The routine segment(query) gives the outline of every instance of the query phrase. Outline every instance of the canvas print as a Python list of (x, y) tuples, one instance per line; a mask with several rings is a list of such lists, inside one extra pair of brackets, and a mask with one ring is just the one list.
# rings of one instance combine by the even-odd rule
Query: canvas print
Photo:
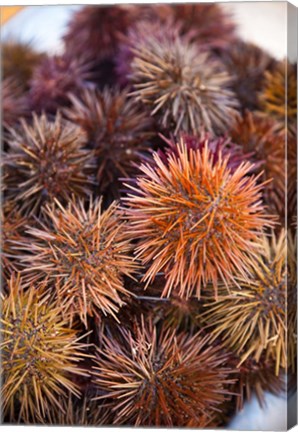
[(296, 189), (297, 165), (297, 41), (297, 8), (287, 3), (199, 3), (43, 6), (17, 8), (16, 16), (11, 8), (3, 8), (1, 46), (2, 71), (1, 90), (2, 119), (1, 210), (2, 269), (1, 320), (1, 421), (7, 424), (40, 425), (160, 427), (282, 430), (295, 424), (297, 306), (296, 239), (297, 217)]

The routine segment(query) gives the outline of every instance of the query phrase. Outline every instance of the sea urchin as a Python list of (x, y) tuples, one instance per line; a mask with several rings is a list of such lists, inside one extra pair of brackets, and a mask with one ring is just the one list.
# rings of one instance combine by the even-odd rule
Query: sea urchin
[(152, 116), (156, 116), (162, 128), (174, 128), (175, 134), (179, 131), (196, 134), (203, 128), (210, 132), (221, 133), (232, 123), (238, 103), (234, 94), (229, 88), (231, 80), (228, 74), (224, 71), (224, 67), (210, 58), (208, 54), (200, 52), (196, 44), (191, 42), (185, 37), (178, 37), (174, 39), (166, 35), (162, 40), (153, 34), (135, 46), (133, 50), (134, 58), (131, 65), (131, 78), (134, 85), (134, 97), (150, 107)]
[(210, 347), (208, 339), (196, 335), (192, 337), (184, 333), (178, 335), (172, 330), (159, 332), (149, 319), (145, 325), (143, 320), (133, 333), (123, 329), (118, 339), (111, 339), (104, 336), (102, 348), (98, 352), (98, 356), (94, 370), (94, 381), (100, 390), (104, 392), (103, 397), (109, 397), (111, 407), (115, 414), (114, 424), (141, 426), (186, 426), (191, 420), (194, 427), (203, 427), (210, 424), (221, 403), (229, 397), (229, 386), (233, 381), (230, 376), (232, 369), (227, 366), (228, 355), (222, 353), (219, 347)]
[(45, 211), (50, 227), (41, 229), (33, 228), (27, 232), (35, 238), (32, 242), (19, 245), (28, 252), (23, 261), (28, 267), (24, 272), (28, 271), (34, 279), (44, 276), (48, 276), (55, 286), (56, 293), (59, 300), (64, 302), (64, 311), (72, 317), (78, 315), (87, 327), (87, 314), (94, 316), (100, 313), (111, 314), (116, 318), (116, 314), (119, 308), (124, 302), (123, 297), (130, 294), (124, 285), (123, 276), (131, 277), (138, 267), (130, 255), (131, 247), (127, 234), (127, 224), (122, 221), (122, 213), (115, 203), (102, 213), (101, 200), (90, 200), (87, 211), (86, 204), (82, 199), (77, 202), (70, 201), (65, 209), (57, 200), (56, 207), (47, 206)]
[(278, 376), (280, 367), (287, 368), (287, 331), (289, 335), (289, 351), (294, 343), (295, 328), (286, 328), (287, 299), (286, 276), (286, 237), (283, 230), (277, 239), (273, 233), (271, 239), (264, 235), (261, 242), (260, 255), (254, 257), (251, 266), (251, 274), (249, 282), (240, 281), (241, 289), (231, 289), (230, 293), (221, 293), (217, 301), (209, 303), (206, 315), (207, 321), (212, 328), (214, 337), (221, 337), (224, 344), (234, 351), (241, 357), (239, 362), (240, 366), (247, 358), (259, 362), (263, 354), (266, 359), (272, 359), (275, 363), (275, 372)]
[(25, 214), (37, 214), (43, 204), (57, 198), (65, 202), (69, 201), (69, 196), (84, 196), (90, 193), (93, 182), (92, 175), (94, 167), (94, 158), (93, 153), (83, 148), (86, 142), (85, 133), (77, 126), (63, 120), (59, 112), (53, 121), (48, 121), (45, 115), (33, 117), (33, 126), (24, 121), (20, 130), (11, 131), (8, 141), (9, 149), (3, 159), (3, 171), (5, 183), (5, 198), (15, 201), (16, 205)]
[(261, 200), (262, 185), (257, 185), (257, 178), (246, 174), (251, 170), (251, 163), (242, 163), (233, 173), (227, 168), (228, 158), (222, 159), (221, 154), (214, 164), (212, 154), (206, 145), (203, 150), (188, 150), (182, 138), (177, 149), (177, 155), (171, 154), (165, 163), (156, 152), (154, 156), (155, 165), (143, 164), (140, 169), (143, 175), (137, 177), (136, 184), (127, 184), (131, 191), (125, 199), (128, 207), (127, 213), (131, 223), (130, 228), (132, 236), (137, 239), (136, 254), (143, 264), (149, 266), (144, 278), (148, 285), (160, 271), (164, 272), (167, 279), (162, 295), (169, 296), (174, 288), (182, 297), (188, 297), (194, 294), (199, 297), (202, 285), (212, 282), (216, 295), (218, 282), (222, 280), (228, 285), (236, 271), (244, 277), (247, 269), (246, 249), (255, 250), (255, 242), (261, 229), (265, 226), (271, 225), (270, 217), (265, 215)]
[(39, 416), (43, 417), (49, 409), (62, 409), (57, 400), (57, 395), (64, 395), (70, 392), (79, 396), (79, 390), (71, 378), (70, 374), (87, 374), (75, 364), (85, 356), (84, 351), (86, 345), (80, 342), (75, 330), (71, 329), (61, 315), (61, 307), (51, 303), (49, 295), (43, 294), (42, 290), (32, 286), (27, 291), (23, 290), (21, 278), (13, 275), (9, 282), (9, 295), (3, 298), (2, 305), (1, 331), (2, 337), (1, 349), (2, 353), (1, 367), (2, 371), (2, 392), (1, 397), (4, 413), (8, 415), (12, 421), (23, 421), (27, 423), (35, 420)]
[(118, 177), (127, 177), (135, 171), (133, 164), (139, 162), (143, 152), (149, 149), (148, 137), (151, 136), (149, 130), (151, 123), (149, 116), (146, 113), (139, 110), (139, 106), (132, 98), (128, 97), (128, 91), (115, 89), (111, 90), (106, 88), (102, 91), (85, 90), (80, 97), (71, 96), (72, 108), (65, 110), (66, 116), (76, 124), (80, 125), (87, 135), (89, 145), (94, 151), (97, 157), (98, 165), (97, 176), (101, 193), (105, 192), (108, 187), (116, 199), (118, 198), (117, 193)]

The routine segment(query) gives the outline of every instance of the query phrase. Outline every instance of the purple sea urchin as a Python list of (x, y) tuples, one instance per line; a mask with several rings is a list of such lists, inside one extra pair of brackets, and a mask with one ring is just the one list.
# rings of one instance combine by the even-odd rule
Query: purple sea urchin
[(136, 99), (141, 101), (151, 109), (151, 115), (156, 116), (162, 128), (173, 128), (175, 135), (180, 131), (196, 134), (204, 129), (213, 133), (222, 133), (232, 122), (238, 106), (238, 102), (234, 94), (229, 88), (231, 80), (228, 74), (224, 71), (223, 66), (210, 58), (208, 54), (199, 52), (196, 44), (190, 42), (185, 38), (178, 37), (174, 40), (165, 36), (162, 41), (154, 35), (150, 37), (146, 38), (146, 43), (141, 42), (133, 49), (134, 57), (131, 66), (132, 71), (131, 76), (135, 89), (133, 94)]
[(48, 121), (45, 115), (33, 117), (33, 126), (23, 121), (20, 130), (13, 130), (8, 140), (9, 148), (3, 160), (3, 169), (5, 184), (5, 197), (10, 200), (14, 200), (21, 212), (28, 215), (39, 212), (42, 205), (56, 197), (65, 202), (69, 200), (69, 195), (84, 196), (90, 193), (91, 187), (94, 182), (91, 175), (94, 170), (94, 157), (92, 152), (85, 150), (86, 136), (78, 126), (64, 121), (58, 113), (53, 121)]
[(91, 62), (86, 60), (84, 57), (74, 58), (65, 54), (61, 56), (46, 57), (34, 71), (30, 84), (29, 99), (32, 110), (39, 113), (45, 111), (49, 113), (55, 114), (57, 109), (70, 104), (68, 93), (78, 94), (84, 88), (91, 77), (89, 70)]
[(184, 426), (192, 422), (193, 426), (204, 427), (210, 424), (220, 404), (229, 397), (229, 385), (234, 382), (230, 377), (232, 370), (227, 364), (228, 356), (222, 353), (219, 347), (210, 346), (208, 338), (203, 338), (198, 335), (192, 337), (183, 333), (178, 335), (172, 330), (158, 332), (157, 328), (150, 321), (138, 325), (133, 333), (123, 329), (117, 340), (104, 337), (102, 346), (99, 350), (94, 371), (94, 382), (110, 401), (110, 405), (115, 414), (114, 424), (141, 426)]
[(131, 84), (131, 66), (134, 56), (134, 50), (140, 43), (145, 45), (147, 40), (148, 39), (152, 38), (152, 34), (157, 39), (161, 41), (166, 37), (170, 40), (175, 40), (179, 35), (180, 26), (174, 25), (171, 14), (169, 14), (167, 20), (156, 17), (155, 19), (146, 19), (138, 21), (128, 29), (127, 35), (124, 36), (116, 56), (116, 70), (118, 78), (118, 82), (122, 85), (126, 85)]
[[(223, 158), (228, 158), (228, 162), (227, 167), (233, 172), (244, 162), (250, 157), (252, 156), (253, 152), (249, 153), (244, 153), (243, 148), (239, 145), (232, 142), (230, 138), (226, 137), (210, 137), (210, 134), (202, 134), (198, 136), (183, 134), (181, 134), (182, 139), (185, 144), (188, 151), (203, 151), (205, 146), (208, 146), (214, 164), (216, 164), (221, 156)], [(165, 140), (169, 147), (162, 152), (158, 152), (162, 158), (164, 153), (168, 159), (173, 152), (177, 157), (178, 153), (178, 149), (176, 141), (174, 138)]]
[(196, 42), (203, 46), (211, 48), (227, 46), (231, 46), (235, 38), (235, 25), (219, 4), (212, 4), (175, 4), (171, 5), (172, 11), (176, 21), (181, 25), (181, 32), (184, 34), (191, 31)]
[(262, 185), (256, 185), (257, 178), (246, 176), (251, 169), (251, 163), (241, 164), (233, 173), (227, 168), (228, 160), (220, 157), (217, 163), (213, 163), (212, 155), (207, 145), (203, 151), (188, 150), (182, 139), (178, 145), (177, 155), (171, 154), (165, 163), (158, 154), (154, 154), (155, 165), (143, 164), (141, 168), (142, 175), (138, 176), (135, 185), (127, 185), (131, 191), (125, 199), (128, 208), (127, 213), (130, 223), (131, 236), (138, 240), (136, 255), (148, 269), (143, 278), (149, 284), (159, 272), (164, 271), (167, 281), (161, 295), (169, 296), (173, 290), (182, 297), (200, 296), (201, 287), (212, 282), (216, 296), (218, 281), (223, 281), (227, 284), (234, 279), (235, 272), (245, 277), (248, 265), (246, 252), (248, 248), (254, 251), (256, 247), (255, 243), (262, 228), (272, 224), (270, 217), (265, 214), (261, 201)]

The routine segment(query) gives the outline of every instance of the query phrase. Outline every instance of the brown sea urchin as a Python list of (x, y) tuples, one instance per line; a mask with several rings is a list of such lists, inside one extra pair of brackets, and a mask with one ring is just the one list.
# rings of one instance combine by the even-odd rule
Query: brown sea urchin
[(135, 184), (127, 184), (131, 191), (126, 199), (128, 217), (131, 222), (130, 228), (132, 236), (139, 240), (136, 249), (136, 255), (148, 268), (143, 279), (149, 284), (161, 270), (168, 279), (161, 295), (169, 296), (174, 289), (181, 297), (188, 297), (192, 295), (200, 296), (201, 287), (212, 281), (216, 295), (218, 281), (230, 282), (236, 272), (244, 277), (247, 269), (246, 249), (251, 249), (253, 253), (259, 232), (265, 226), (271, 225), (270, 217), (265, 215), (261, 200), (262, 185), (257, 185), (255, 176), (248, 177), (247, 173), (251, 170), (251, 164), (247, 163), (241, 164), (233, 173), (227, 168), (228, 160), (220, 158), (214, 165), (211, 152), (206, 145), (203, 151), (188, 150), (182, 139), (178, 146), (178, 155), (172, 154), (165, 163), (158, 154), (154, 155), (155, 165), (141, 165), (142, 175), (138, 176)]
[(23, 258), (23, 262), (28, 266), (28, 270), (34, 279), (38, 278), (43, 275), (48, 276), (54, 284), (58, 299), (64, 302), (64, 311), (72, 317), (78, 315), (87, 327), (87, 315), (112, 314), (115, 318), (119, 308), (124, 302), (124, 297), (130, 294), (124, 285), (123, 276), (131, 277), (138, 267), (130, 255), (131, 245), (127, 235), (127, 225), (122, 220), (122, 212), (114, 202), (105, 212), (101, 208), (101, 199), (91, 200), (87, 210), (85, 201), (69, 202), (66, 209), (56, 200), (56, 207), (47, 207), (45, 213), (52, 227), (40, 229), (35, 228), (27, 231), (34, 237), (34, 241), (19, 246), (28, 251), (28, 255)]
[(246, 42), (242, 40), (235, 40), (232, 44), (228, 46), (220, 52), (220, 57), (229, 73), (234, 77), (232, 87), (240, 102), (242, 109), (254, 110), (259, 109), (259, 93), (262, 89), (264, 84), (266, 71), (272, 71), (276, 62), (270, 55), (255, 44)]
[(22, 280), (18, 277), (12, 276), (9, 282), (9, 295), (3, 298), (2, 305), (1, 331), (2, 337), (1, 349), (2, 389), (1, 397), (3, 410), (13, 421), (22, 421), (26, 423), (33, 421), (40, 416), (44, 416), (49, 409), (62, 409), (57, 400), (57, 395), (64, 395), (69, 392), (79, 395), (78, 389), (71, 379), (71, 374), (86, 374), (77, 365), (78, 361), (84, 357), (85, 344), (80, 342), (75, 330), (70, 329), (66, 321), (61, 317), (61, 307), (51, 303), (49, 296), (44, 294), (33, 285), (26, 292), (22, 288)]
[(224, 67), (210, 58), (208, 54), (199, 52), (196, 44), (191, 42), (185, 37), (169, 38), (165, 36), (162, 40), (154, 35), (145, 39), (145, 43), (140, 42), (133, 50), (134, 56), (131, 66), (131, 78), (134, 85), (134, 97), (150, 107), (152, 116), (156, 115), (160, 124), (163, 128), (171, 128), (176, 132), (181, 131), (196, 134), (203, 128), (208, 131), (218, 133), (223, 132), (232, 121), (239, 103), (234, 94), (229, 88), (231, 80), (228, 74), (224, 71)]
[(221, 353), (220, 348), (210, 346), (208, 339), (196, 335), (192, 337), (184, 333), (178, 335), (172, 330), (158, 332), (150, 319), (144, 325), (144, 319), (133, 333), (123, 329), (120, 339), (111, 340), (108, 336), (104, 338), (102, 347), (99, 351), (94, 370), (94, 382), (103, 393), (103, 397), (109, 397), (110, 405), (115, 414), (114, 424), (141, 426), (185, 426), (191, 421), (193, 426), (200, 427), (209, 426), (220, 404), (229, 397), (229, 386), (233, 381), (230, 376), (232, 370), (227, 364), (228, 356)]
[(94, 157), (92, 152), (84, 149), (86, 138), (84, 132), (77, 126), (63, 120), (58, 113), (53, 122), (46, 119), (46, 115), (34, 116), (32, 126), (23, 121), (21, 129), (12, 131), (8, 141), (9, 149), (3, 159), (3, 172), (5, 180), (5, 198), (15, 201), (16, 205), (23, 213), (28, 214), (38, 213), (43, 204), (56, 197), (67, 203), (70, 195), (79, 196), (86, 196), (90, 191), (93, 183), (92, 174), (94, 167)]

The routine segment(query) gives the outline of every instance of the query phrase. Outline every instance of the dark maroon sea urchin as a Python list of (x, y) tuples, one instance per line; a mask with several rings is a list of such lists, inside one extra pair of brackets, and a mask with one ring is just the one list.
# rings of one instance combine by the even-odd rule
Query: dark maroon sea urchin
[[(219, 158), (227, 158), (228, 160), (227, 166), (233, 173), (239, 166), (242, 163), (252, 156), (253, 152), (249, 153), (245, 153), (243, 148), (239, 145), (234, 143), (229, 137), (213, 137), (208, 134), (203, 134), (195, 136), (193, 135), (181, 134), (181, 138), (185, 144), (188, 152), (200, 150), (199, 151), (203, 152), (205, 146), (208, 146), (214, 165), (218, 162)], [(168, 146), (163, 151), (159, 151), (159, 155), (163, 158), (169, 159), (173, 153), (177, 156), (179, 152), (175, 138), (168, 139), (164, 138), (164, 139)]]
[(64, 111), (66, 116), (73, 122), (81, 127), (86, 132), (89, 146), (94, 150), (98, 162), (97, 177), (99, 184), (100, 193), (106, 192), (108, 188), (114, 197), (118, 197), (119, 192), (118, 189), (119, 184), (118, 179), (121, 177), (129, 177), (135, 170), (133, 163), (138, 163), (143, 153), (149, 150), (150, 146), (148, 139), (152, 134), (150, 132), (151, 120), (146, 111), (141, 111), (139, 106), (128, 94), (127, 90), (121, 91), (117, 89), (111, 90), (106, 88), (102, 91), (85, 90), (80, 97), (71, 96), (71, 100), (72, 104), (71, 108)]
[(15, 201), (15, 206), (24, 214), (28, 215), (39, 213), (41, 206), (54, 198), (58, 198), (64, 202), (68, 202), (71, 195), (78, 196), (84, 196), (90, 193), (93, 184), (92, 175), (94, 171), (94, 157), (91, 151), (84, 149), (86, 138), (84, 132), (77, 126), (62, 119), (58, 113), (53, 122), (47, 120), (45, 114), (39, 117), (34, 114), (32, 126), (23, 121), (20, 130), (12, 130), (8, 142), (9, 148), (3, 159), (4, 188), (4, 199)]
[(70, 104), (68, 93), (78, 94), (84, 87), (88, 85), (88, 81), (92, 76), (89, 71), (91, 62), (84, 57), (75, 58), (68, 55), (46, 57), (34, 71), (30, 86), (29, 97), (31, 109), (39, 113), (45, 111), (48, 113), (56, 114), (57, 109)]
[(232, 87), (240, 102), (242, 109), (256, 110), (260, 108), (259, 97), (259, 93), (262, 89), (265, 81), (265, 71), (272, 71), (276, 62), (270, 55), (259, 47), (252, 43), (245, 42), (241, 40), (237, 40), (220, 51), (220, 57), (224, 64), (227, 70), (233, 77)]
[(175, 21), (181, 24), (181, 33), (184, 34), (191, 31), (193, 35), (193, 38), (199, 45), (211, 48), (229, 46), (229, 47), (234, 45), (230, 42), (234, 42), (235, 36), (235, 26), (230, 17), (219, 4), (201, 4), (172, 4), (171, 6)]
[(107, 57), (114, 55), (119, 43), (122, 34), (126, 32), (128, 28), (134, 19), (135, 14), (134, 7), (130, 7), (125, 5), (114, 6), (91, 6), (87, 5), (75, 13), (68, 25), (68, 29), (64, 37), (65, 47), (66, 51), (71, 52), (72, 56), (79, 56), (83, 53), (90, 53), (94, 61), (99, 61)]

